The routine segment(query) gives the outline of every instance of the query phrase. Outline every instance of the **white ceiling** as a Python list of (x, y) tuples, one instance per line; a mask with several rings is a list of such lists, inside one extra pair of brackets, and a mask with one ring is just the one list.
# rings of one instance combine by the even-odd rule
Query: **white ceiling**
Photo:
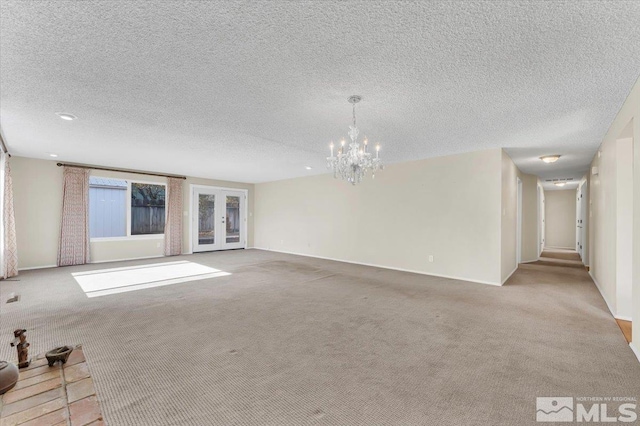
[[(581, 177), (640, 71), (640, 1), (591, 2), (491, 2), (297, 1), (242, 2), (166, 1), (1, 1), (0, 57), (1, 125), (12, 154), (47, 159), (49, 151), (59, 154), (59, 160), (248, 182), (261, 182), (324, 172), (329, 141), (346, 136), (351, 113), (346, 98), (353, 93), (365, 97), (358, 110), (358, 125), (371, 141), (382, 143), (384, 160), (389, 163), (504, 146), (523, 171), (547, 177)], [(545, 165), (536, 157), (558, 153), (564, 156), (554, 165)], [(57, 118), (56, 112), (72, 113), (80, 118), (70, 123)]]

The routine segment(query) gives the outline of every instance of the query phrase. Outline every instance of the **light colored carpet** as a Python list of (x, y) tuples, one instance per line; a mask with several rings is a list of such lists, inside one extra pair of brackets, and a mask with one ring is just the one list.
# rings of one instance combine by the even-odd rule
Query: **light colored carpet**
[[(522, 264), (504, 288), (255, 250), (187, 255), (165, 261), (186, 260), (228, 272), (232, 275), (92, 298), (88, 298), (70, 274), (107, 268), (159, 263), (159, 259), (22, 272), (19, 282), (1, 282), (0, 334), (6, 344), (0, 344), (0, 358), (16, 358), (8, 343), (15, 327), (26, 327), (33, 354), (61, 344), (83, 344), (108, 425), (514, 425), (535, 424), (535, 396), (640, 396), (640, 366), (585, 270)], [(21, 293), (20, 303), (3, 304), (12, 290)]]
[(571, 267), (585, 269), (584, 265), (578, 253), (572, 250), (556, 249), (545, 249), (541, 254), (539, 260), (531, 263), (538, 265)]
[(580, 255), (575, 251), (571, 250), (555, 249), (551, 249), (547, 248), (541, 253), (541, 257), (555, 259), (559, 259), (573, 261), (581, 262)]

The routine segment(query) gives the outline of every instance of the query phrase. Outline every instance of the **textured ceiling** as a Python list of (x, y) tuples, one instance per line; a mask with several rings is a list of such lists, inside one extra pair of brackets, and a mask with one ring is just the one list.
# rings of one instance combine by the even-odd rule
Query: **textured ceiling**
[[(592, 156), (640, 72), (640, 1), (492, 2), (286, 1), (253, 2), (155, 1), (1, 1), (0, 57), (1, 125), (12, 154), (47, 159), (50, 151), (58, 154), (60, 160), (249, 182), (259, 182), (324, 172), (328, 141), (346, 136), (351, 113), (346, 97), (355, 93), (365, 97), (358, 110), (358, 126), (373, 142), (381, 142), (383, 159), (389, 163), (504, 146), (523, 171), (544, 177), (579, 177), (586, 171)], [(549, 166), (536, 159), (542, 154), (564, 154), (560, 161)], [(80, 118), (70, 122), (59, 119), (55, 112), (73, 113)]]

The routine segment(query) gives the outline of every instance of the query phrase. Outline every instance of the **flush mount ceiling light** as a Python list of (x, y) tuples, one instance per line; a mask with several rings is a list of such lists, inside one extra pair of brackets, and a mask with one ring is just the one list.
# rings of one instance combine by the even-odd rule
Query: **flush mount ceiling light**
[(561, 187), (565, 186), (566, 182), (556, 182), (553, 184), (559, 187)]
[(312, 167), (310, 166), (305, 166), (305, 169), (308, 170), (312, 170)]
[(540, 157), (541, 160), (546, 163), (553, 163), (557, 161), (561, 156), (562, 155), (550, 155), (548, 156), (544, 156)]
[(348, 134), (351, 140), (347, 148), (345, 145), (345, 140), (341, 139), (341, 147), (339, 148), (336, 156), (334, 156), (334, 145), (332, 141), (330, 147), (331, 155), (327, 159), (327, 166), (333, 170), (335, 179), (339, 177), (355, 185), (362, 181), (363, 177), (371, 170), (372, 176), (374, 179), (376, 170), (383, 170), (383, 164), (379, 157), (380, 145), (376, 145), (375, 159), (368, 150), (368, 139), (365, 137), (361, 145), (357, 140), (359, 131), (356, 125), (356, 119), (355, 110), (356, 104), (362, 100), (362, 96), (354, 95), (348, 98), (348, 102), (353, 105), (353, 121)]
[(75, 115), (67, 113), (61, 113), (59, 112), (55, 114), (64, 120), (71, 121), (77, 119), (77, 118)]
[(55, 157), (53, 158), (58, 157), (58, 155), (54, 153), (49, 153), (50, 158), (51, 157)]

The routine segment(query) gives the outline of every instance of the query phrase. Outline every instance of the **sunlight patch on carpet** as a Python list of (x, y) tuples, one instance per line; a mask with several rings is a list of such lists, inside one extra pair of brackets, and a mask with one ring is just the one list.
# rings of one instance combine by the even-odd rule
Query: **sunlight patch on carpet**
[(171, 262), (142, 265), (72, 273), (74, 278), (88, 297), (96, 297), (151, 288), (231, 275), (230, 273), (188, 261)]

